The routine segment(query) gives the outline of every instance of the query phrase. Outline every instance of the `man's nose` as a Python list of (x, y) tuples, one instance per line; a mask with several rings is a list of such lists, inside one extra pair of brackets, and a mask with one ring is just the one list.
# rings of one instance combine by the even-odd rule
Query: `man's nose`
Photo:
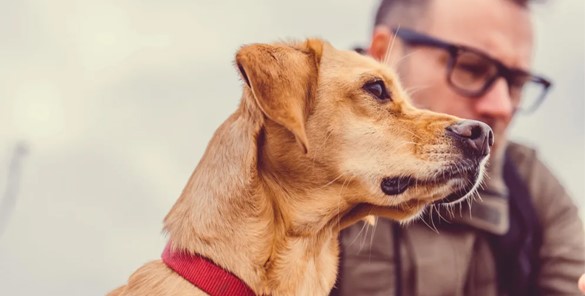
[(510, 95), (509, 87), (505, 79), (500, 77), (493, 84), (485, 94), (477, 99), (475, 106), (477, 112), (482, 115), (494, 118), (511, 116), (514, 111), (514, 107)]

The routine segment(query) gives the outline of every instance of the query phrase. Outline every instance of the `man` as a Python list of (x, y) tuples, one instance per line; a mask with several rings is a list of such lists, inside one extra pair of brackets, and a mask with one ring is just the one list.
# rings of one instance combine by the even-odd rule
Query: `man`
[(508, 141), (506, 133), (510, 123), (516, 113), (529, 112), (537, 107), (551, 84), (548, 80), (529, 71), (533, 44), (533, 36), (528, 0), (383, 0), (377, 13), (375, 27), (368, 53), (375, 58), (386, 61), (397, 69), (403, 84), (411, 92), (413, 102), (420, 107), (487, 122), (495, 132), (495, 142), (485, 183), (479, 194), (481, 198), (473, 201), (471, 207), (466, 205), (447, 211), (436, 205), (421, 221), (401, 225), (380, 218), (374, 227), (357, 224), (343, 231), (341, 238), (341, 259), (338, 282), (333, 294), (346, 295), (579, 295), (577, 280), (585, 270), (585, 252), (583, 228), (575, 205), (557, 180), (537, 158), (534, 150)]

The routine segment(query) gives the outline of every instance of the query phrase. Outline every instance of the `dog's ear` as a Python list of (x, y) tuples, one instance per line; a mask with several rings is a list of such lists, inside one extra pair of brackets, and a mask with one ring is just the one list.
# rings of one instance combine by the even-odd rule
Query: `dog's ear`
[(323, 49), (323, 41), (315, 39), (310, 39), (299, 45), (279, 45), (255, 44), (242, 47), (236, 55), (236, 62), (243, 79), (252, 92), (256, 104), (264, 114), (269, 119), (283, 126), (291, 132), (307, 154), (309, 147), (304, 125), (311, 101), (314, 95), (317, 82), (318, 69)]

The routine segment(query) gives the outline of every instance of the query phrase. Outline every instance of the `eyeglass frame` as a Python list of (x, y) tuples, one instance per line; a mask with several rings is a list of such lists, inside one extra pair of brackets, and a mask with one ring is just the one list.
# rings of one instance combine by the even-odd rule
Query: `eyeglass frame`
[[(412, 45), (421, 45), (446, 50), (449, 54), (449, 60), (447, 66), (447, 82), (455, 91), (464, 96), (472, 98), (476, 98), (484, 95), (500, 77), (504, 78), (508, 86), (509, 91), (511, 91), (513, 77), (517, 75), (523, 75), (528, 78), (525, 82), (533, 82), (541, 85), (542, 89), (541, 93), (535, 100), (529, 108), (523, 109), (518, 109), (522, 98), (518, 99), (518, 104), (514, 108), (524, 113), (531, 113), (539, 107), (552, 85), (551, 81), (541, 76), (533, 74), (522, 69), (508, 67), (500, 61), (477, 49), (462, 45), (453, 44), (428, 35), (405, 28), (392, 28), (394, 34), (407, 44)], [(470, 52), (483, 58), (487, 61), (495, 65), (497, 72), (485, 82), (483, 87), (477, 91), (473, 91), (459, 87), (452, 82), (452, 75), (457, 58), (462, 52)]]

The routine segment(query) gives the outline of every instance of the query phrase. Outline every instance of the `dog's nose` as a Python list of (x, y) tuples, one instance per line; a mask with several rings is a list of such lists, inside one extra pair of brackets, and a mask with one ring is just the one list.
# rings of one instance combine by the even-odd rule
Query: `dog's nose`
[(469, 156), (482, 157), (487, 156), (490, 152), (490, 148), (494, 142), (494, 137), (492, 129), (486, 124), (482, 122), (473, 120), (463, 120), (447, 127), (446, 129), (448, 134), (461, 143), (460, 147), (463, 149), (465, 154)]

